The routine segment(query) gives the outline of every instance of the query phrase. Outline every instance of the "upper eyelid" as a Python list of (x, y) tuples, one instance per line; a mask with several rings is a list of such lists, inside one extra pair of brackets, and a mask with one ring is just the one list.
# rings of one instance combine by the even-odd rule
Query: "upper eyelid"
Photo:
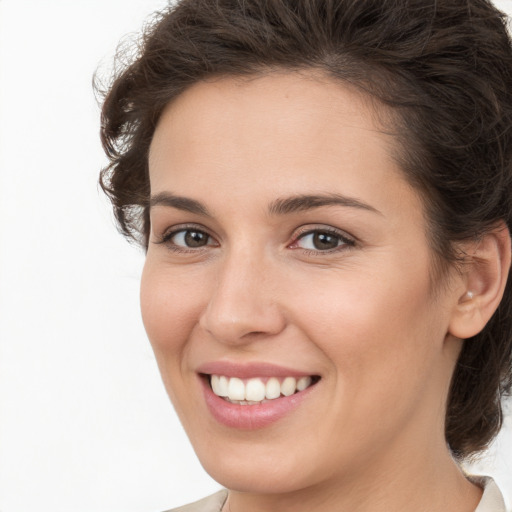
[[(292, 250), (300, 251), (309, 255), (323, 256), (326, 257), (339, 254), (342, 252), (359, 247), (359, 240), (352, 235), (341, 229), (328, 225), (317, 226), (313, 227), (305, 225), (303, 231), (296, 234), (287, 246)], [(333, 248), (323, 250), (300, 247), (300, 241), (308, 236), (318, 232), (323, 232), (333, 236), (338, 237), (340, 244)]]
[(180, 232), (189, 230), (193, 230), (198, 231), (204, 233), (209, 237), (217, 241), (217, 237), (211, 233), (212, 232), (202, 225), (186, 223), (187, 224), (180, 224), (166, 228), (161, 234), (156, 235), (158, 240), (153, 243), (162, 244), (167, 242), (174, 236)]
[(295, 230), (292, 236), (292, 241), (296, 240), (300, 237), (313, 233), (318, 232), (326, 232), (330, 234), (338, 235), (342, 238), (353, 241), (354, 243), (358, 241), (358, 238), (344, 230), (328, 225), (310, 225), (305, 225)]

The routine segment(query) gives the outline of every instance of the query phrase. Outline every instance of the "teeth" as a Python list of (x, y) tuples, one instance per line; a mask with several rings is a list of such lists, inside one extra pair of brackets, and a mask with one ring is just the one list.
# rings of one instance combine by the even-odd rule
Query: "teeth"
[(228, 380), (225, 376), (211, 375), (211, 385), (213, 390), (215, 394), (221, 397), (228, 397)]
[(308, 376), (300, 378), (297, 382), (297, 389), (298, 391), (302, 391), (304, 390), (311, 385), (312, 381), (311, 377)]
[(281, 386), (278, 379), (273, 377), (268, 380), (266, 384), (265, 395), (266, 399), (274, 399), (279, 397), (281, 393)]
[(242, 380), (237, 378), (230, 378), (228, 386), (228, 398), (231, 400), (245, 400), (245, 386)]
[(216, 395), (221, 396), (220, 392), (219, 383), (220, 377), (217, 375), (212, 375), (210, 379), (210, 383), (213, 391)]
[(285, 396), (290, 396), (295, 393), (296, 387), (296, 379), (292, 377), (286, 377), (281, 385), (281, 393)]
[(239, 403), (241, 405), (250, 405), (259, 404), (266, 401), (278, 398), (282, 395), (286, 397), (292, 395), (298, 391), (302, 391), (309, 387), (312, 383), (312, 378), (308, 376), (297, 379), (293, 377), (286, 377), (280, 382), (279, 378), (273, 377), (269, 378), (266, 383), (261, 378), (252, 378), (244, 382), (243, 380), (235, 377), (230, 377), (215, 375), (210, 375), (210, 381), (213, 392), (218, 396), (225, 398), (231, 402)]
[(265, 399), (266, 387), (264, 383), (260, 379), (254, 378), (248, 381), (245, 387), (245, 399), (248, 401), (261, 401)]
[(224, 376), (220, 376), (219, 379), (219, 391), (218, 395), (222, 397), (227, 397), (228, 395), (228, 383), (229, 385), (228, 379)]

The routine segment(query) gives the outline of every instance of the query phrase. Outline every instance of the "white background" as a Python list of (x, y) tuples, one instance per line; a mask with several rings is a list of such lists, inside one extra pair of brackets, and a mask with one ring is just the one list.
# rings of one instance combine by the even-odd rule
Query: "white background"
[[(109, 66), (118, 40), (129, 32), (137, 32), (148, 14), (165, 5), (165, 0), (0, 0), (0, 471), (0, 511), (5, 512), (70, 512), (157, 512), (201, 497), (220, 487), (202, 471), (168, 402), (139, 316), (138, 282), (143, 260), (141, 252), (127, 244), (115, 231), (110, 210), (97, 185), (97, 173), (105, 163), (98, 138), (99, 112), (92, 93), (91, 78), (100, 61)], [(488, 457), (479, 464), (479, 470), (494, 474), (512, 504), (512, 422), (509, 418), (506, 430)], [(497, 4), (512, 14), (512, 0), (503, 0)]]

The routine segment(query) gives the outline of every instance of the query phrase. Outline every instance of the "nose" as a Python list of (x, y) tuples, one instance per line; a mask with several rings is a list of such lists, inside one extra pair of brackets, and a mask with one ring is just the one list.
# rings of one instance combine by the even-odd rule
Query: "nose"
[(238, 256), (232, 255), (219, 265), (214, 287), (199, 321), (200, 326), (219, 342), (234, 345), (242, 345), (258, 339), (263, 339), (277, 334), (285, 328), (286, 320), (276, 296), (278, 291), (277, 282), (272, 277), (270, 266), (265, 264), (263, 258), (257, 258), (253, 255), (241, 254)]

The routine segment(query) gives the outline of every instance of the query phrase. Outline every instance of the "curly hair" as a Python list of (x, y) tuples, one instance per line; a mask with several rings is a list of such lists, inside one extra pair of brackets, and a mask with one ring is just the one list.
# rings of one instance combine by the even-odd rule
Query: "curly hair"
[[(100, 183), (111, 200), (121, 233), (147, 247), (149, 228), (148, 204), (149, 200), (148, 150), (159, 118), (165, 106), (193, 84), (210, 77), (263, 75), (273, 69), (294, 70), (320, 70), (330, 78), (354, 85), (376, 99), (391, 112), (400, 154), (397, 158), (407, 180), (422, 194), (429, 222), (430, 241), (436, 258), (447, 265), (457, 259), (454, 242), (478, 238), (503, 220), (510, 231), (512, 224), (512, 47), (505, 15), (485, 0), (242, 0), (183, 0), (157, 14), (142, 34), (136, 54), (117, 69), (103, 97), (101, 140), (110, 163), (101, 173)], [(509, 279), (502, 303), (482, 332), (464, 342), (451, 383), (445, 422), (445, 437), (454, 456), (462, 460), (484, 449), (501, 429), (503, 397), (512, 390), (512, 287)], [(118, 56), (127, 57), (126, 48)]]

